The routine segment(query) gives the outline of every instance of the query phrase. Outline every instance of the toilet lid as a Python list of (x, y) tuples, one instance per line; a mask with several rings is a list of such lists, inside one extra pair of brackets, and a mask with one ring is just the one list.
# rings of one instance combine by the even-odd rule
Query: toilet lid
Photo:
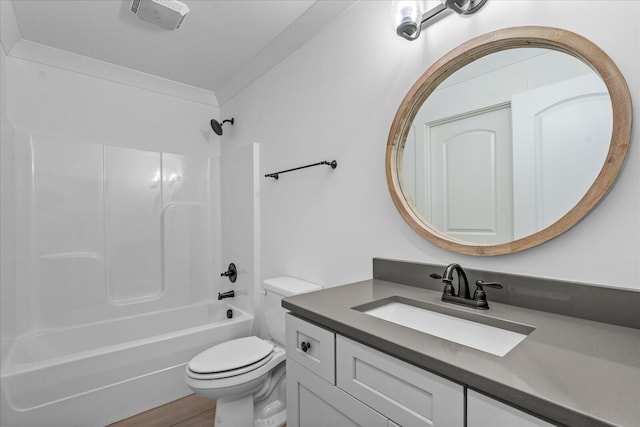
[(234, 370), (254, 364), (259, 361), (266, 358), (273, 350), (273, 344), (254, 336), (250, 336), (221, 343), (201, 353), (191, 360), (188, 366), (192, 372), (206, 374)]

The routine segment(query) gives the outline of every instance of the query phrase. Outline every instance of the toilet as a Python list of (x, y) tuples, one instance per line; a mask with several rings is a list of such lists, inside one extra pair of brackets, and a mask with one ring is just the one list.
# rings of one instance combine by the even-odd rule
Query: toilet
[(281, 299), (288, 296), (300, 294), (321, 289), (318, 285), (291, 277), (279, 277), (263, 281), (265, 320), (270, 339), (264, 339), (254, 336), (240, 338), (224, 342), (208, 349), (194, 357), (186, 367), (186, 384), (198, 395), (217, 400), (216, 405), (215, 427), (237, 427), (241, 426), (270, 427), (282, 426), (286, 422), (285, 353), (285, 316), (286, 310), (281, 307)]

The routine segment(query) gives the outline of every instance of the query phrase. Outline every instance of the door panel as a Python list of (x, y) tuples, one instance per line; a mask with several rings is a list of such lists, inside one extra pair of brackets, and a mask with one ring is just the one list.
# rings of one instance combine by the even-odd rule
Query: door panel
[(425, 134), (429, 147), (431, 192), (429, 205), (431, 209), (431, 224), (439, 230), (454, 238), (482, 244), (493, 244), (502, 243), (513, 239), (513, 208), (511, 128), (510, 108), (506, 107), (454, 118), (434, 125), (428, 125)]

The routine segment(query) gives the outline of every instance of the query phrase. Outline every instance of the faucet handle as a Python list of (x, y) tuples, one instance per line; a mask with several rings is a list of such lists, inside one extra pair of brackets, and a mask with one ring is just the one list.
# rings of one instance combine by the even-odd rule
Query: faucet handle
[[(476, 289), (474, 292), (473, 300), (483, 302), (486, 304), (486, 294), (483, 288), (485, 286), (494, 288), (498, 289), (502, 289), (503, 285), (498, 282), (486, 282), (482, 280), (476, 280)], [(486, 307), (488, 308), (488, 304)]]
[(236, 281), (237, 277), (237, 269), (234, 263), (233, 262), (229, 264), (227, 271), (224, 272), (219, 275), (222, 277), (228, 277), (231, 282), (233, 283)]
[(476, 285), (481, 291), (483, 286), (491, 287), (493, 288), (500, 289), (504, 288), (502, 284), (498, 282), (486, 282), (482, 280), (478, 280), (476, 281)]
[(432, 273), (428, 276), (434, 279), (436, 279), (442, 280), (444, 284), (443, 295), (452, 296), (456, 296), (455, 291), (455, 289), (453, 285), (453, 281), (451, 278), (447, 277), (443, 277), (443, 276), (436, 273)]
[(451, 296), (455, 296), (454, 288), (451, 280), (447, 279), (445, 279), (440, 275), (436, 273), (432, 273), (428, 276), (434, 279), (442, 279), (445, 285), (444, 287), (443, 294)]

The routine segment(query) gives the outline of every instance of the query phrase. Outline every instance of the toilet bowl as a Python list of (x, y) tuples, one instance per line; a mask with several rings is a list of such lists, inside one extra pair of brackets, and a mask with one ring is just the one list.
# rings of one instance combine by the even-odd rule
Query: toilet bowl
[(290, 277), (281, 277), (265, 280), (263, 285), (265, 300), (265, 320), (272, 339), (264, 339), (254, 336), (240, 338), (222, 343), (208, 349), (194, 357), (187, 366), (185, 380), (187, 385), (198, 395), (217, 400), (216, 407), (215, 427), (226, 427), (250, 426), (261, 427), (282, 426), (286, 421), (286, 396), (285, 381), (284, 310), (280, 304), (282, 297), (289, 296), (321, 289), (318, 285)]

